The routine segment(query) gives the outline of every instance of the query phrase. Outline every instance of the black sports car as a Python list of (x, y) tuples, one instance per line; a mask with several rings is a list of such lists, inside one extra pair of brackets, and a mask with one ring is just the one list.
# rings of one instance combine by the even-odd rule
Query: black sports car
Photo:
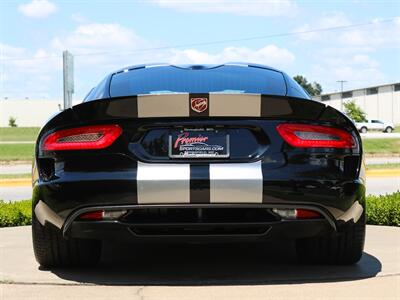
[(228, 63), (221, 65), (142, 65), (126, 68), (109, 75), (90, 92), (83, 102), (54, 116), (42, 129), (37, 140), (33, 180), (33, 245), (37, 261), (45, 267), (95, 264), (99, 259), (103, 240), (117, 240), (137, 242), (204, 242), (265, 241), (270, 238), (295, 238), (299, 259), (304, 262), (317, 263), (349, 264), (357, 262), (362, 255), (365, 233), (365, 181), (361, 139), (353, 123), (339, 111), (313, 100), (296, 82), (283, 72), (262, 65)]

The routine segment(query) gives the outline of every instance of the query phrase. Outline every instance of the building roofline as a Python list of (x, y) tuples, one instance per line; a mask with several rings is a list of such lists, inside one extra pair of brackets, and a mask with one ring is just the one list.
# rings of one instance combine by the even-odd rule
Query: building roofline
[(379, 85), (369, 86), (363, 88), (359, 88), (346, 90), (334, 92), (328, 93), (324, 93), (320, 95), (319, 95), (315, 97), (320, 97), (330, 95), (339, 94), (349, 92), (359, 91), (368, 89), (373, 88), (377, 88), (381, 87), (390, 86), (398, 84), (400, 84), (400, 82), (396, 82), (392, 83), (383, 84)]

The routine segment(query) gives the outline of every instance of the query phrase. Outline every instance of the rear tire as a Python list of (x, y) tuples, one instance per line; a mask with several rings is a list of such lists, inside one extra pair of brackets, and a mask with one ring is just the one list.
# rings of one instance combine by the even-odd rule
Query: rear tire
[(36, 260), (42, 266), (47, 268), (52, 267), (88, 266), (93, 266), (99, 262), (101, 251), (101, 241), (95, 240), (73, 239), (65, 239), (62, 235), (62, 231), (51, 224), (47, 223), (43, 227), (33, 212), (32, 217), (32, 231), (33, 247)]
[(368, 129), (366, 127), (362, 127), (360, 130), (361, 133), (367, 133)]
[(355, 224), (347, 225), (344, 231), (333, 236), (325, 236), (296, 240), (296, 249), (298, 258), (301, 262), (317, 264), (332, 264), (343, 265), (356, 263), (360, 260), (364, 248), (366, 224), (365, 221), (365, 212)]

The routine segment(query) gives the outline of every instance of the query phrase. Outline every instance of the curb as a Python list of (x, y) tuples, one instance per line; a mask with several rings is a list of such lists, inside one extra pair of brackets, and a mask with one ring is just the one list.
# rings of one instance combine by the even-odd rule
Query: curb
[[(375, 169), (371, 170), (367, 170), (366, 172), (366, 176), (369, 177), (399, 177), (400, 179), (400, 169)], [(11, 179), (0, 179), (0, 187), (14, 187), (27, 186), (31, 186), (32, 182), (31, 178), (15, 178)]]
[(373, 169), (371, 170), (367, 170), (366, 172), (366, 176), (369, 177), (400, 177), (400, 169)]
[(12, 179), (0, 179), (0, 187), (14, 187), (27, 186), (31, 186), (32, 184), (32, 179), (30, 178), (14, 178)]

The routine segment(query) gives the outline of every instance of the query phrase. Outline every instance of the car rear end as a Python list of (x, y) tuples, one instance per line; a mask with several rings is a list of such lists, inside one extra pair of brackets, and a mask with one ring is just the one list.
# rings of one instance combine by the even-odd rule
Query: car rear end
[[(80, 253), (99, 253), (99, 240), (118, 240), (136, 242), (207, 242), (265, 241), (271, 238), (290, 238), (296, 240), (299, 256), (307, 261), (339, 263), (351, 263), (358, 260), (362, 250), (365, 231), (364, 214), (365, 187), (364, 182), (361, 140), (352, 122), (335, 109), (308, 99), (294, 82), (283, 73), (273, 70), (268, 73), (256, 73), (251, 83), (269, 74), (271, 95), (256, 93), (256, 89), (244, 90), (245, 80), (236, 81), (231, 78), (243, 79), (243, 66), (233, 67), (217, 76), (233, 83), (223, 90), (215, 91), (203, 83), (214, 75), (199, 67), (186, 68), (168, 69), (148, 69), (143, 71), (158, 71), (170, 81), (167, 92), (160, 92), (167, 87), (161, 86), (156, 94), (129, 88), (134, 80), (124, 73), (137, 72), (136, 68), (114, 73), (89, 95), (89, 100), (61, 113), (48, 122), (41, 131), (37, 142), (33, 200), (34, 222), (34, 246), (37, 259), (43, 265), (65, 265), (84, 262), (78, 255), (53, 253), (51, 246), (46, 246), (46, 231), (67, 249), (73, 246)], [(171, 91), (171, 82), (175, 83), (181, 71), (190, 76), (195, 73), (200, 84), (189, 89), (194, 92)], [(349, 239), (353, 240), (330, 256), (331, 250), (320, 248), (333, 243), (342, 244)], [(89, 255), (79, 255), (89, 262), (96, 261)], [(40, 244), (35, 249), (35, 235)]]

